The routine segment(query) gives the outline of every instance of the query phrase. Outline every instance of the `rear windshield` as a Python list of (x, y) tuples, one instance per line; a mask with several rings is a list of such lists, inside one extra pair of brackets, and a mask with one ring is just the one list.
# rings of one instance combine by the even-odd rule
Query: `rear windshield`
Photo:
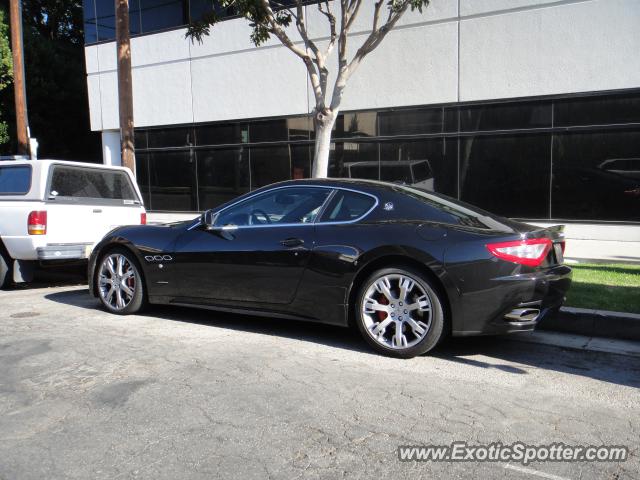
[(140, 204), (139, 199), (128, 175), (123, 171), (56, 165), (53, 169), (47, 197), (51, 200), (70, 201), (78, 203), (84, 200), (94, 203), (117, 204)]
[(31, 166), (2, 166), (0, 169), (0, 195), (25, 195), (30, 190), (31, 180)]
[(396, 187), (406, 194), (433, 208), (432, 209), (433, 220), (439, 222), (470, 227), (495, 230), (504, 230), (506, 227), (489, 213), (453, 199), (445, 198), (435, 195), (431, 192), (426, 191), (418, 188), (403, 186)]

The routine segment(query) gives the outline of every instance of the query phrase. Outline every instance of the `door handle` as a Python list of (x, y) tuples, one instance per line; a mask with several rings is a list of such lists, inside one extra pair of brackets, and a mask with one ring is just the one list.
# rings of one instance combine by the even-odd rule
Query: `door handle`
[(304, 245), (304, 240), (303, 240), (299, 238), (289, 238), (287, 239), (283, 240), (279, 243), (283, 246), (288, 247), (296, 247)]
[(93, 213), (102, 213), (102, 209), (93, 209)]

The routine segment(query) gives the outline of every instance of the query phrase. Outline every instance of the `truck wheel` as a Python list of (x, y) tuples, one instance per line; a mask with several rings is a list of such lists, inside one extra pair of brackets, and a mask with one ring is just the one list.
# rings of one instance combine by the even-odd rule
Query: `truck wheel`
[(0, 288), (2, 289), (7, 288), (11, 280), (11, 269), (12, 261), (10, 257), (6, 254), (0, 250)]

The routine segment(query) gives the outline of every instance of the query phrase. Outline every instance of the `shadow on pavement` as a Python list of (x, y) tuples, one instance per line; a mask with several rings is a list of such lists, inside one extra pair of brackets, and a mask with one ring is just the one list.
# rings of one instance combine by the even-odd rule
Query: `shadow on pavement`
[[(544, 369), (583, 376), (606, 382), (640, 388), (640, 359), (598, 352), (580, 351), (558, 347), (514, 341), (507, 336), (488, 336), (486, 337), (450, 338), (423, 359), (427, 362), (430, 355), (446, 361), (463, 364), (473, 368), (494, 369), (516, 375), (525, 375), (530, 368)], [(376, 355), (353, 329), (320, 324), (211, 311), (171, 306), (151, 306), (141, 316), (203, 325), (287, 338), (345, 349), (369, 355)], [(46, 299), (71, 306), (95, 310), (100, 308), (98, 300), (91, 297), (85, 289), (45, 294)]]
[(29, 290), (41, 288), (82, 285), (87, 285), (87, 265), (74, 265), (72, 266), (61, 266), (42, 268), (37, 268), (34, 274), (34, 278), (32, 282), (26, 283), (14, 284), (10, 286), (10, 290)]

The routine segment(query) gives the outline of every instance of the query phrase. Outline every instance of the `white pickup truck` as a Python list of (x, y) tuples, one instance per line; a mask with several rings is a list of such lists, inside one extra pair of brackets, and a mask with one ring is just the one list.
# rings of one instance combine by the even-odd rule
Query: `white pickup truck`
[(51, 160), (10, 160), (0, 162), (0, 289), (12, 281), (17, 283), (31, 280), (36, 264), (53, 264), (86, 260), (97, 242), (108, 232), (117, 226), (146, 223), (146, 212), (135, 180), (130, 169), (85, 163)]

